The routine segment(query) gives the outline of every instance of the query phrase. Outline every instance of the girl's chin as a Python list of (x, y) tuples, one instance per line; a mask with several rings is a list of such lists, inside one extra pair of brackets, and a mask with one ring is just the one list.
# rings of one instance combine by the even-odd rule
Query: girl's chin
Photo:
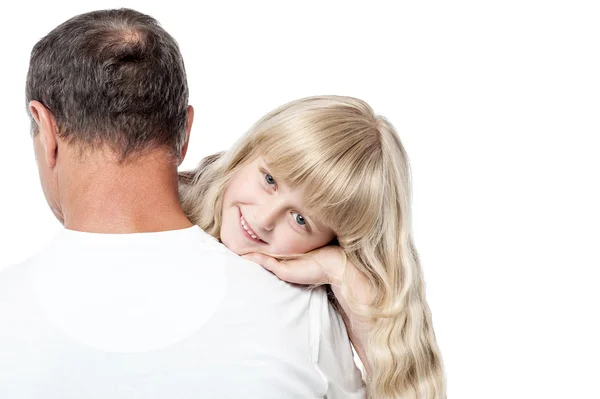
[(249, 253), (253, 252), (247, 248), (239, 243), (233, 242), (230, 243), (223, 243), (228, 249), (237, 255), (241, 256)]

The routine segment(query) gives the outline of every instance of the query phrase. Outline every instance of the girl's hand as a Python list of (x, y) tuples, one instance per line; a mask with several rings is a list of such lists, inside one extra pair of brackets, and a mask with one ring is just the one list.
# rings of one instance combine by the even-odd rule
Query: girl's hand
[(307, 285), (337, 284), (343, 272), (343, 256), (341, 248), (337, 246), (327, 246), (315, 250), (307, 254), (300, 257), (281, 261), (270, 256), (259, 253), (250, 253), (242, 256), (242, 258), (249, 260), (262, 266), (274, 274), (280, 279), (286, 282)]
[(307, 285), (315, 285), (330, 284), (336, 298), (345, 312), (349, 312), (348, 299), (341, 294), (341, 279), (345, 278), (348, 290), (353, 295), (353, 300), (363, 305), (369, 305), (372, 297), (369, 282), (365, 275), (357, 269), (349, 259), (344, 262), (344, 254), (339, 246), (331, 245), (314, 250), (298, 258), (280, 261), (270, 256), (258, 253), (251, 253), (241, 256), (260, 265), (274, 274), (280, 279), (286, 282)]
[(365, 368), (367, 375), (371, 374), (366, 355), (366, 348), (372, 325), (371, 321), (359, 315), (352, 313), (348, 300), (341, 292), (340, 283), (343, 276), (354, 301), (364, 305), (369, 305), (372, 297), (370, 285), (366, 276), (356, 268), (354, 264), (347, 259), (346, 264), (346, 269), (344, 274), (344, 255), (341, 248), (337, 246), (326, 246), (313, 251), (301, 257), (282, 261), (260, 253), (252, 253), (241, 256), (260, 265), (274, 274), (280, 279), (286, 282), (307, 285), (315, 285), (330, 284), (337, 301), (341, 307), (340, 312), (345, 324), (350, 338)]

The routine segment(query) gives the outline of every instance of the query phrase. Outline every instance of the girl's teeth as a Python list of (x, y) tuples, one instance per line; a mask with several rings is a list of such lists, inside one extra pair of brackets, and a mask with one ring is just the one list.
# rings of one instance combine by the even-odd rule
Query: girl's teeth
[(258, 237), (250, 231), (246, 224), (246, 223), (242, 216), (240, 219), (240, 220), (243, 227), (245, 231), (247, 231), (253, 239), (257, 239)]

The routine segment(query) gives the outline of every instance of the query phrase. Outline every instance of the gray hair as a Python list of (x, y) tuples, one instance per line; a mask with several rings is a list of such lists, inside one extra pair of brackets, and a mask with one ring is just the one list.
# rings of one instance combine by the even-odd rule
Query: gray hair
[[(167, 147), (176, 157), (185, 143), (188, 99), (188, 88), (183, 60), (176, 42), (154, 18), (130, 9), (96, 11), (75, 16), (57, 27), (39, 41), (32, 50), (26, 85), (26, 101), (38, 100), (55, 116), (59, 135), (65, 141), (87, 148), (109, 148), (119, 155), (122, 161), (130, 157), (158, 147)], [(37, 134), (37, 128), (32, 119), (32, 135)]]

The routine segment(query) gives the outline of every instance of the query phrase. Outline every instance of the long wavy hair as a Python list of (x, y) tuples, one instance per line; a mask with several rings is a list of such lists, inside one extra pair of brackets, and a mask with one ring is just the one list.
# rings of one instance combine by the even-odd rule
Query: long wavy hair
[(195, 170), (180, 173), (180, 192), (183, 209), (191, 220), (218, 240), (221, 227), (223, 196), (228, 183), (240, 168), (260, 156), (266, 157), (274, 176), (292, 187), (302, 186), (305, 192), (304, 202), (323, 223), (332, 228), (347, 258), (366, 276), (375, 295), (371, 305), (358, 307), (352, 299), (346, 283), (342, 280), (341, 291), (348, 299), (352, 309), (372, 321), (366, 352), (370, 373), (367, 377), (367, 387), (370, 397), (379, 399), (446, 398), (445, 380), (441, 357), (433, 329), (430, 309), (426, 301), (423, 275), (412, 235), (410, 170), (406, 153), (394, 128), (384, 117), (376, 115), (368, 104), (356, 98), (333, 96), (318, 96), (293, 101), (274, 110), (261, 119), (228, 151), (205, 158)]

